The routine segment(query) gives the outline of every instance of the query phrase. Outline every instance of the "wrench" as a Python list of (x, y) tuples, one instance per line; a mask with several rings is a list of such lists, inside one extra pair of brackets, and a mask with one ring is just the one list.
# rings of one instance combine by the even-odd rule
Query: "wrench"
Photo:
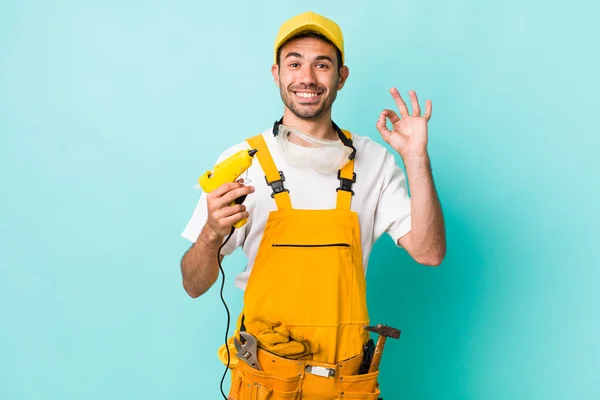
[(258, 370), (262, 371), (256, 356), (257, 352), (257, 342), (256, 338), (252, 335), (246, 332), (240, 332), (240, 336), (241, 336), (246, 340), (243, 346), (238, 339), (234, 337), (234, 344), (237, 351), (237, 357), (246, 363), (251, 367)]

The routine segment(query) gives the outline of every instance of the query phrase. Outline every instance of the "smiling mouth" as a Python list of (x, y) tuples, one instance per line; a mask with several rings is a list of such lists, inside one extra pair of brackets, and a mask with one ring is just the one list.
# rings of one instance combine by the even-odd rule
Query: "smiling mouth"
[(304, 91), (293, 91), (294, 94), (302, 99), (307, 100), (313, 100), (317, 98), (322, 94), (320, 93)]

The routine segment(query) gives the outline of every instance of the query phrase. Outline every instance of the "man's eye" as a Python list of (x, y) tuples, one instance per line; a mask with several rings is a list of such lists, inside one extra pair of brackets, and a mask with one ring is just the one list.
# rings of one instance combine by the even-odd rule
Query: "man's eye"
[(323, 68), (327, 68), (328, 66), (327, 64), (321, 63), (316, 65), (318, 66), (316, 67), (323, 69)]
[(295, 68), (296, 68), (300, 65), (297, 63), (292, 63), (291, 62), (290, 67)]

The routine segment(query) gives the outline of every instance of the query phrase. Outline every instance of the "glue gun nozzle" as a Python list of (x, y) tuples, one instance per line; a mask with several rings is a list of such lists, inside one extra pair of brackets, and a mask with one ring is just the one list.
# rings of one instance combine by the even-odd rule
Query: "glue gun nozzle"
[(253, 157), (257, 152), (259, 150), (255, 149), (250, 150), (248, 152), (249, 156)]

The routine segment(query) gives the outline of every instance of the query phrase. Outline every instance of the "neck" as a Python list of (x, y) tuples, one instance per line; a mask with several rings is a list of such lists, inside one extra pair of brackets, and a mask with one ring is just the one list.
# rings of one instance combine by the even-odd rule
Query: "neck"
[(283, 120), (282, 124), (293, 127), (303, 132), (320, 139), (337, 140), (338, 138), (337, 133), (333, 127), (331, 117), (331, 110), (314, 119), (302, 119), (297, 116), (286, 107), (284, 111)]

